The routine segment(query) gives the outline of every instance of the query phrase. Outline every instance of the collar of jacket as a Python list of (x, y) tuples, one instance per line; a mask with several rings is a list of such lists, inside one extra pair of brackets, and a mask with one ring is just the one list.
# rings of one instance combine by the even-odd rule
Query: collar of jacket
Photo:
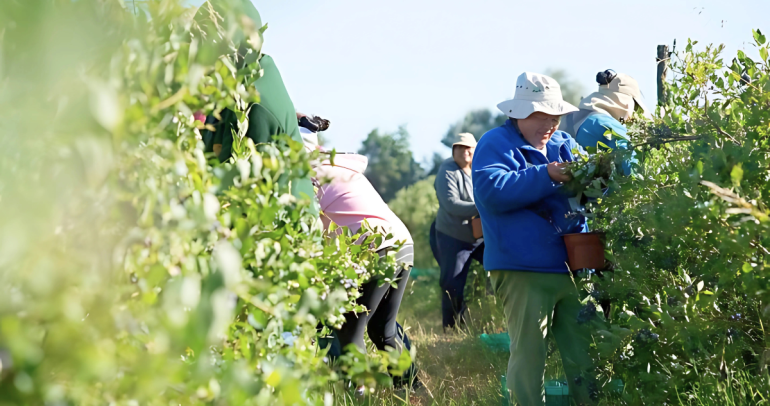
[(568, 140), (565, 133), (561, 131), (556, 130), (547, 143), (546, 146), (548, 158), (544, 157), (541, 152), (530, 144), (529, 144), (510, 119), (508, 119), (503, 127), (506, 128), (511, 136), (510, 138), (516, 148), (536, 152), (533, 156), (546, 161), (545, 164), (555, 158), (558, 163), (562, 161), (560, 151), (562, 147)]
[(366, 156), (358, 154), (350, 154), (343, 153), (339, 154), (335, 154), (333, 165), (330, 157), (324, 159), (321, 163), (322, 166), (327, 167), (338, 167), (350, 170), (354, 172), (363, 174), (368, 166), (368, 159)]
[(449, 171), (462, 171), (462, 170), (454, 159), (455, 158), (451, 157), (446, 159), (442, 165), (446, 165), (449, 167), (445, 168)]

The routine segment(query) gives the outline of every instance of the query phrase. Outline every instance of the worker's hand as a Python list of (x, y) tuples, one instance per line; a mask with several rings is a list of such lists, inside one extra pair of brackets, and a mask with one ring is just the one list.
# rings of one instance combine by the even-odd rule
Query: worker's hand
[(567, 167), (567, 163), (563, 163), (551, 162), (547, 166), (548, 173), (551, 179), (555, 182), (561, 183), (566, 182), (572, 179), (572, 176)]

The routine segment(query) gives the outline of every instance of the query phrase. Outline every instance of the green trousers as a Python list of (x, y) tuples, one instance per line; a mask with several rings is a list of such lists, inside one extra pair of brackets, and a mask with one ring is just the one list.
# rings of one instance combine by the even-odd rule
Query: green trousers
[(587, 325), (579, 325), (576, 318), (582, 306), (578, 298), (577, 289), (569, 274), (554, 274), (520, 271), (490, 271), (496, 294), (503, 304), (511, 342), (509, 362), (507, 372), (507, 386), (511, 393), (511, 398), (516, 400), (520, 406), (537, 406), (545, 404), (544, 377), (547, 349), (547, 336), (552, 334), (559, 349), (568, 381), (570, 395), (580, 406), (593, 404), (588, 395), (588, 375), (583, 373), (591, 367), (592, 361), (588, 353), (591, 337)]

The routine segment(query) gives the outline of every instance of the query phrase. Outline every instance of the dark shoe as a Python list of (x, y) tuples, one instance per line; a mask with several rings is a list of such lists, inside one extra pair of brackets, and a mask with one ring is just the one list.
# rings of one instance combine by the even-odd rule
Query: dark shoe
[(393, 377), (393, 385), (395, 390), (405, 390), (408, 388), (412, 391), (416, 391), (424, 386), (420, 379), (414, 374), (410, 374), (407, 372), (403, 376), (399, 376)]
[(404, 383), (398, 386), (396, 384), (396, 378), (394, 378), (394, 394), (400, 398), (405, 399), (410, 395), (416, 395), (420, 396), (426, 389), (424, 385), (419, 378), (415, 376), (411, 381), (411, 385)]
[(355, 399), (359, 400), (359, 401), (364, 399), (367, 391), (366, 387), (362, 385), (362, 386), (355, 388), (354, 395)]

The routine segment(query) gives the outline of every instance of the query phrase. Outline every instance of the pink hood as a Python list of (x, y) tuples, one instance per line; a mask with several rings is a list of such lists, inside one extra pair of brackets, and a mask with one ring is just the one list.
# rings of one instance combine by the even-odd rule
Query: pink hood
[(336, 154), (333, 166), (328, 159), (322, 162), (320, 166), (316, 168), (317, 180), (321, 183), (317, 195), (322, 212), (321, 220), (327, 230), (331, 222), (341, 226), (348, 226), (353, 232), (358, 231), (365, 219), (373, 228), (382, 227), (385, 231), (393, 234), (393, 238), (385, 242), (379, 249), (390, 247), (397, 241), (406, 241), (407, 245), (413, 243), (410, 233), (404, 224), (390, 209), (368, 180), (363, 174), (368, 164), (368, 159), (364, 156), (356, 154)]

